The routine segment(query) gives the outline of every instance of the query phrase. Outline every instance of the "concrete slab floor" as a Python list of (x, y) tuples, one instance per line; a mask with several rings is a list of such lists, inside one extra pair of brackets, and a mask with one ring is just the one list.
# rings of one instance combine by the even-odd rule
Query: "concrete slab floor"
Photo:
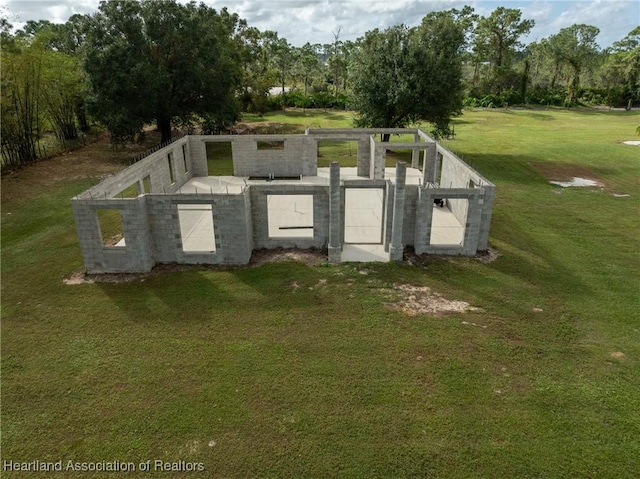
[(390, 262), (389, 253), (385, 251), (383, 245), (361, 244), (344, 244), (341, 256), (341, 262)]
[(434, 205), (433, 210), (433, 214), (430, 245), (462, 245), (464, 238), (464, 226), (460, 224), (455, 216), (447, 206), (441, 207)]
[(213, 218), (211, 205), (185, 204), (180, 204), (178, 208), (179, 221), (182, 243), (182, 248), (185, 253), (212, 253), (216, 250)]
[[(343, 261), (390, 261), (382, 243), (384, 212), (383, 204), (384, 192), (382, 188), (345, 188), (345, 243), (342, 254)], [(269, 236), (273, 238), (313, 237), (313, 195), (269, 195), (268, 221), (269, 225)], [(461, 245), (464, 239), (464, 226), (460, 224), (449, 208), (434, 205), (431, 238), (431, 245)], [(183, 193), (219, 193), (240, 194), (246, 184), (264, 184), (265, 180), (249, 180), (245, 178), (227, 176), (219, 177), (194, 177), (179, 190)], [(183, 222), (190, 222), (191, 226), (185, 225), (185, 229), (189, 231), (183, 241), (183, 247), (194, 252), (204, 252), (215, 251), (215, 244), (211, 247), (213, 228), (200, 216), (189, 219), (181, 219), (181, 230)], [(329, 168), (318, 168), (318, 177), (303, 177), (301, 181), (293, 180), (274, 180), (269, 184), (296, 184), (329, 185)], [(407, 182), (418, 184), (422, 177), (419, 170), (407, 168)], [(341, 179), (357, 179), (357, 168), (342, 168)], [(392, 182), (395, 177), (395, 169), (389, 168), (385, 171)], [(124, 239), (117, 245), (124, 246)]]
[[(186, 182), (179, 190), (179, 193), (189, 194), (196, 193), (217, 193), (240, 194), (245, 186), (254, 184), (285, 185), (296, 185), (329, 186), (330, 168), (317, 168), (317, 176), (302, 176), (302, 180), (276, 180), (268, 181), (263, 179), (259, 180), (249, 180), (248, 177), (220, 176), (195, 177)], [(357, 176), (357, 168), (340, 168), (341, 180), (345, 180), (370, 179), (367, 177)], [(406, 184), (420, 184), (422, 177), (420, 170), (412, 168), (407, 168)], [(395, 168), (385, 168), (385, 179), (389, 179), (393, 183), (395, 183)]]

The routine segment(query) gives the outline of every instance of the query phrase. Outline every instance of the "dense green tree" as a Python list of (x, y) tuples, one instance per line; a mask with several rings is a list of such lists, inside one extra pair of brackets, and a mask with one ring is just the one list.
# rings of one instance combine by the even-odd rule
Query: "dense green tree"
[(419, 71), (416, 77), (416, 83), (420, 93), (417, 103), (418, 117), (434, 124), (433, 132), (437, 135), (447, 135), (451, 133), (449, 124), (452, 117), (461, 113), (464, 93), (464, 86), (462, 82), (462, 53), (465, 43), (465, 32), (468, 26), (467, 11), (459, 12), (454, 9), (446, 11), (430, 13), (423, 19), (421, 24), (416, 30), (416, 67)]
[(580, 87), (580, 82), (581, 76), (586, 70), (595, 66), (595, 60), (598, 58), (599, 50), (596, 40), (599, 30), (597, 27), (583, 24), (577, 24), (570, 27), (561, 29), (558, 34), (553, 35), (546, 41), (545, 46), (547, 53), (553, 60), (556, 65), (564, 65), (570, 70), (570, 77), (568, 87), (567, 102), (572, 103), (576, 100)]
[(414, 73), (409, 48), (409, 31), (404, 25), (389, 28), (383, 31), (376, 29), (366, 33), (355, 59), (351, 80), (352, 90), (352, 104), (357, 113), (356, 125), (360, 127), (377, 127), (388, 128), (405, 126), (416, 119), (414, 105), (419, 92), (410, 89), (410, 79)]
[(24, 44), (39, 52), (41, 59), (41, 69), (40, 96), (42, 109), (55, 133), (62, 141), (78, 138), (77, 122), (83, 131), (88, 130), (85, 107), (87, 92), (87, 82), (81, 64), (82, 58), (80, 45), (82, 41), (78, 36), (85, 25), (86, 16), (74, 15), (66, 24), (55, 24), (46, 20), (36, 21), (27, 21), (24, 27), (16, 32), (15, 37)]
[(603, 78), (603, 82), (609, 93), (607, 99), (610, 105), (615, 106), (623, 101), (629, 109), (634, 102), (640, 101), (640, 26), (634, 29), (623, 39), (613, 44), (601, 70), (601, 74)]
[(327, 46), (326, 51), (328, 52), (327, 67), (331, 78), (330, 83), (332, 83), (334, 95), (337, 95), (340, 88), (342, 78), (346, 76), (347, 61), (343, 52), (343, 43), (340, 39), (340, 28), (337, 32), (333, 32), (334, 42)]
[(83, 103), (86, 96), (87, 85), (84, 72), (81, 67), (78, 58), (61, 52), (46, 50), (42, 56), (41, 93), (41, 101), (57, 137), (63, 141), (78, 138), (78, 131), (76, 121), (76, 113), (78, 105)]
[(255, 26), (242, 29), (238, 38), (242, 71), (242, 79), (240, 91), (240, 95), (243, 111), (249, 111), (264, 114), (268, 109), (269, 88), (277, 82), (277, 75), (269, 66), (269, 54), (265, 37)]
[(285, 38), (280, 38), (276, 32), (271, 31), (267, 31), (263, 33), (266, 41), (266, 46), (269, 56), (269, 64), (277, 73), (278, 82), (281, 89), (283, 109), (285, 104), (286, 86), (287, 81), (290, 77), (295, 61), (294, 49)]
[[(33, 47), (21, 38), (11, 39), (7, 32), (3, 32), (3, 47), (0, 53), (2, 66), (0, 71), (2, 88), (0, 90), (0, 130), (2, 157), (2, 166), (20, 166), (37, 160), (38, 155), (37, 145), (41, 130), (42, 118), (40, 111), (42, 59), (42, 49)], [(12, 47), (6, 48), (7, 43)]]
[(206, 129), (218, 130), (238, 119), (238, 111), (234, 93), (240, 82), (239, 53), (234, 38), (241, 20), (224, 9), (219, 13), (203, 4), (179, 4), (172, 0), (111, 0), (100, 4), (99, 13), (92, 16), (86, 34), (86, 68), (93, 90), (92, 106), (95, 116), (108, 127), (116, 141), (131, 139), (141, 132), (144, 124), (156, 120), (164, 141), (170, 139), (172, 122), (178, 119), (185, 121), (195, 115), (205, 119)]
[(308, 42), (297, 50), (296, 61), (294, 67), (294, 77), (299, 79), (303, 85), (304, 96), (308, 94), (309, 88), (312, 83), (314, 78), (318, 78), (322, 71), (319, 55), (319, 51), (321, 47), (319, 44), (311, 44)]
[(419, 27), (409, 29), (404, 26), (391, 27), (383, 31), (377, 29), (366, 33), (354, 61), (351, 83), (353, 92), (352, 102), (357, 113), (356, 122), (357, 126), (380, 127), (402, 127), (420, 120), (430, 121), (435, 125), (434, 133), (438, 135), (448, 134), (450, 118), (462, 109), (462, 91), (461, 50), (464, 43), (464, 29), (449, 11), (426, 16)]
[(512, 85), (514, 75), (511, 69), (516, 50), (523, 45), (519, 38), (529, 33), (535, 24), (534, 20), (521, 20), (522, 12), (518, 9), (511, 9), (499, 6), (489, 17), (480, 17), (474, 32), (473, 45), (473, 54), (477, 72), (480, 65), (487, 62), (490, 66), (487, 90), (499, 93)]

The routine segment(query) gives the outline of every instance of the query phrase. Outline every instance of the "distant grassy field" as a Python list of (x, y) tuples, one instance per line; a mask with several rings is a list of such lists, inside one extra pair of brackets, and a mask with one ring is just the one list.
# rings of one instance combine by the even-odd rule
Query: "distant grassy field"
[[(423, 263), (308, 265), (298, 262), (272, 263), (252, 268), (183, 270), (153, 274), (127, 282), (66, 285), (62, 281), (83, 268), (68, 199), (126, 163), (102, 143), (2, 177), (2, 381), (2, 461), (125, 462), (151, 461), (151, 473), (3, 472), (2, 477), (92, 477), (330, 478), (638, 478), (640, 463), (640, 149), (620, 144), (633, 138), (640, 116), (634, 112), (550, 111), (471, 111), (455, 121), (456, 139), (446, 143), (498, 186), (490, 242), (500, 257), (487, 265), (473, 258), (426, 258)], [(465, 301), (482, 310), (443, 316), (405, 314), (387, 307), (389, 288), (401, 284), (430, 287), (445, 298)], [(246, 120), (306, 126), (350, 126), (348, 112), (291, 112)], [(601, 181), (602, 188), (562, 189), (547, 182), (575, 175)], [(203, 463), (205, 472), (154, 472), (154, 461)], [(336, 144), (320, 157), (348, 154)]]

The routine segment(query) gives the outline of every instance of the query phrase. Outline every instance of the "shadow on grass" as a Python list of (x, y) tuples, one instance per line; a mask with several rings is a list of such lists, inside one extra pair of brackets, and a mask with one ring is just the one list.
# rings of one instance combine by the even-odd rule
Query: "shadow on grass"
[[(293, 262), (270, 263), (255, 267), (223, 268), (202, 266), (202, 269), (170, 271), (129, 282), (111, 283), (97, 283), (100, 288), (120, 310), (124, 312), (133, 322), (146, 321), (151, 317), (153, 322), (172, 322), (176, 320), (198, 323), (216, 323), (220, 317), (257, 320), (266, 312), (281, 311), (284, 318), (293, 309), (304, 309), (323, 303), (312, 293), (294, 294), (298, 288), (310, 289), (317, 281), (316, 277), (322, 273), (305, 264)], [(225, 312), (217, 316), (216, 311)], [(149, 310), (158, 312), (150, 315)]]
[(528, 117), (538, 121), (555, 121), (559, 119), (551, 114), (547, 113), (543, 113), (535, 111), (523, 110), (504, 110), (503, 112), (506, 114), (516, 114), (522, 116)]
[[(500, 186), (512, 184), (527, 185), (548, 185), (550, 180), (559, 178), (548, 178), (541, 170), (541, 165), (547, 165), (552, 169), (565, 170), (569, 172), (575, 169), (577, 174), (572, 175), (577, 176), (587, 174), (594, 179), (605, 181), (607, 177), (613, 177), (619, 173), (619, 165), (613, 164), (607, 165), (603, 163), (592, 165), (579, 162), (579, 158), (573, 157), (567, 157), (567, 161), (548, 160), (543, 157), (535, 157), (527, 155), (512, 155), (476, 153), (462, 155), (463, 160), (496, 185)], [(571, 176), (568, 172), (565, 179), (570, 180)], [(450, 145), (453, 151), (455, 152), (455, 145)], [(579, 173), (584, 169), (585, 173)]]
[(297, 118), (312, 118), (316, 119), (339, 120), (344, 120), (347, 113), (347, 110), (339, 110), (323, 109), (317, 108), (319, 109), (288, 109), (281, 112), (280, 113), (288, 117)]
[[(542, 183), (544, 178), (540, 172), (529, 164), (545, 160), (537, 157), (521, 155), (479, 154), (473, 154), (463, 155), (463, 160), (496, 185), (503, 183), (510, 184), (529, 184)], [(450, 145), (452, 150), (455, 152), (455, 145)]]

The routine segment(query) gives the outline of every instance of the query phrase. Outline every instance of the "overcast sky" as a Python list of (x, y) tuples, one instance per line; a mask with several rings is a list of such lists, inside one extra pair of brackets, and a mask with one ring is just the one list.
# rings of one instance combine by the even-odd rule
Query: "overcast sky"
[[(297, 47), (307, 43), (330, 43), (333, 39), (333, 33), (340, 31), (340, 38), (344, 40), (355, 40), (369, 30), (386, 27), (403, 23), (410, 26), (417, 25), (427, 12), (471, 5), (481, 15), (487, 16), (498, 6), (522, 9), (524, 19), (534, 19), (536, 24), (530, 35), (522, 40), (526, 42), (538, 40), (558, 32), (562, 28), (578, 23), (598, 26), (600, 32), (598, 43), (603, 48), (622, 38), (640, 23), (640, 0), (535, 0), (531, 1), (509, 0), (498, 1), (446, 0), (204, 0), (206, 4), (217, 9), (227, 6), (228, 10), (247, 20), (249, 25), (262, 30), (273, 30)], [(28, 20), (39, 20), (44, 19), (57, 23), (62, 23), (75, 13), (85, 14), (97, 11), (99, 0), (0, 0), (11, 23), (18, 28)], [(184, 3), (188, 0), (178, 0)]]

